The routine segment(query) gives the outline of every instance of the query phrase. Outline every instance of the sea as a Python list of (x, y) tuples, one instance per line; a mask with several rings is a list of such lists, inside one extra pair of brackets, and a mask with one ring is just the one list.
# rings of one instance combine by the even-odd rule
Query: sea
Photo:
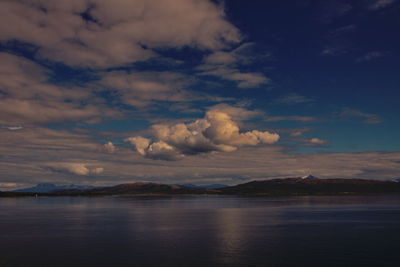
[(400, 196), (312, 196), (290, 197), (253, 197), (204, 195), (198, 196), (143, 196), (85, 197), (28, 197), (0, 198), (0, 266), (15, 267), (138, 266), (292, 266), (361, 266), (400, 267)]

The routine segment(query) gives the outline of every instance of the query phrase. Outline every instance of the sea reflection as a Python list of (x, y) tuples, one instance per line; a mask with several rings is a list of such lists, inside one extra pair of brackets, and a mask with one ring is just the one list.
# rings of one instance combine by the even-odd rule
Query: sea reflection
[(0, 265), (9, 266), (316, 266), (396, 266), (400, 259), (397, 252), (400, 239), (400, 197), (391, 196), (381, 197), (324, 197), (254, 198), (215, 196), (203, 196), (183, 197), (115, 197), (93, 198), (76, 197), (70, 198), (0, 198)]

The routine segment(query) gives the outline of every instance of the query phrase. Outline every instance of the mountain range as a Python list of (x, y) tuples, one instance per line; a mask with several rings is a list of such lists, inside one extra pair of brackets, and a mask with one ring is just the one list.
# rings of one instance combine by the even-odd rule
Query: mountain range
[(232, 186), (219, 185), (201, 186), (196, 186), (191, 184), (173, 185), (145, 182), (138, 182), (105, 187), (94, 187), (70, 185), (62, 186), (57, 186), (53, 184), (40, 184), (34, 187), (7, 192), (0, 192), (0, 196), (36, 195), (61, 196), (65, 195), (72, 196), (80, 195), (85, 196), (120, 195), (172, 195), (195, 194), (212, 194), (235, 195), (342, 195), (367, 194), (400, 193), (400, 183), (396, 181), (384, 181), (360, 179), (346, 179), (342, 178), (320, 179), (311, 175), (302, 177), (286, 178), (279, 178), (264, 180), (258, 180)]
[(76, 185), (72, 184), (68, 185), (56, 185), (52, 183), (40, 183), (33, 187), (26, 188), (14, 190), (13, 192), (30, 193), (49, 193), (62, 190), (67, 190), (76, 189), (80, 190), (94, 188), (94, 186)]
[(294, 178), (274, 179), (250, 182), (220, 189), (222, 194), (228, 194), (271, 195), (328, 195), (361, 194), (397, 193), (400, 193), (400, 183), (391, 181), (384, 181), (360, 179), (346, 179), (342, 178), (326, 179), (319, 179), (315, 177), (311, 178)]

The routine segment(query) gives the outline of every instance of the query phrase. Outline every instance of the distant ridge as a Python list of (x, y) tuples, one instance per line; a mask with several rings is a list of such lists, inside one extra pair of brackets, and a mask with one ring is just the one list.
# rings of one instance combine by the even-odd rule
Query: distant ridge
[(52, 183), (40, 183), (33, 187), (20, 189), (15, 190), (12, 192), (31, 193), (48, 193), (55, 192), (61, 190), (80, 189), (80, 190), (94, 188), (93, 186), (86, 186), (70, 184), (71, 185), (56, 185)]
[(347, 179), (341, 178), (321, 179), (311, 176), (305, 176), (307, 177), (291, 178), (282, 178), (258, 181), (254, 181), (220, 189), (223, 194), (238, 194), (261, 195), (334, 195), (369, 194), (392, 193), (400, 193), (400, 183), (388, 181), (384, 181), (360, 179)]
[(185, 184), (173, 184), (175, 185), (185, 187), (191, 188), (204, 189), (218, 189), (223, 188), (228, 186), (229, 185), (221, 184), (216, 184), (198, 185), (187, 183), (183, 183)]
[(102, 187), (90, 189), (78, 189), (64, 190), (56, 192), (57, 194), (74, 195), (114, 195), (137, 194), (199, 194), (207, 192), (205, 189), (191, 188), (182, 186), (174, 185), (161, 184), (149, 182), (136, 182), (134, 183), (123, 184), (107, 187)]
[[(197, 194), (245, 195), (281, 196), (314, 195), (346, 195), (369, 194), (400, 194), (400, 183), (393, 181), (385, 181), (358, 179), (333, 178), (329, 179), (319, 179), (311, 175), (303, 177), (287, 178), (278, 178), (266, 180), (258, 180), (232, 186), (227, 186), (216, 189), (198, 188), (191, 185), (171, 185), (146, 182), (137, 182), (106, 187), (86, 188), (71, 188), (47, 192), (28, 192), (24, 191), (12, 192), (0, 192), (0, 196), (31, 196), (35, 195), (58, 196), (94, 196), (117, 195), (174, 195)], [(45, 186), (40, 186), (47, 188), (52, 186)]]

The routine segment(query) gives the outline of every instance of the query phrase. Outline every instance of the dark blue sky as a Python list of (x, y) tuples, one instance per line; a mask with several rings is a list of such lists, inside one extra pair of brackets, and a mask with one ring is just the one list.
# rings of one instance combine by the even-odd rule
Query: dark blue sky
[[(392, 176), (391, 170), (398, 170), (397, 160), (391, 158), (387, 166), (378, 162), (373, 171), (359, 163), (370, 158), (370, 153), (377, 153), (375, 160), (384, 160), (378, 156), (387, 153), (395, 158), (400, 149), (400, 125), (399, 120), (400, 48), (400, 2), (396, 0), (252, 1), (167, 0), (163, 2), (138, 0), (132, 1), (74, 0), (68, 3), (44, 1), (2, 1), (0, 16), (0, 122), (5, 173), (0, 176), (3, 187), (48, 179), (55, 174), (62, 181), (90, 182), (96, 174), (103, 183), (111, 182), (110, 177), (127, 178), (130, 164), (137, 166), (135, 179), (157, 180), (166, 175), (159, 172), (148, 174), (141, 164), (170, 169), (169, 177), (179, 177), (181, 169), (175, 164), (190, 164), (202, 159), (204, 169), (211, 168), (213, 155), (226, 159), (224, 170), (243, 155), (261, 156), (265, 153), (277, 153), (273, 160), (315, 156), (334, 157), (338, 165), (342, 159), (338, 155), (362, 157), (353, 167), (358, 170), (341, 175), (366, 177), (372, 173), (381, 173), (382, 178)], [(278, 168), (265, 173), (266, 161), (252, 174), (234, 176), (241, 179), (307, 173), (315, 167), (296, 164), (289, 173)], [(228, 179), (230, 172), (199, 171), (196, 175), (203, 179)], [(326, 168), (319, 171), (321, 176), (333, 176), (325, 159)], [(20, 166), (25, 171), (13, 174), (10, 166)], [(20, 178), (29, 175), (36, 178)]]
[[(322, 135), (332, 141), (330, 145), (332, 150), (340, 151), (363, 150), (398, 150), (400, 146), (398, 138), (400, 132), (399, 113), (399, 105), (400, 93), (398, 89), (400, 64), (399, 57), (400, 37), (397, 33), (400, 25), (399, 14), (399, 4), (395, 3), (378, 9), (371, 9), (368, 1), (297, 1), (297, 5), (290, 1), (253, 1), (251, 5), (244, 5), (242, 1), (230, 1), (227, 4), (228, 16), (236, 25), (246, 33), (250, 42), (256, 43), (271, 52), (271, 61), (257, 64), (256, 68), (265, 70), (266, 75), (272, 79), (272, 90), (265, 92), (253, 92), (257, 99), (253, 104), (275, 113), (290, 114), (305, 114), (319, 117), (322, 121), (316, 125), (323, 131)], [(271, 99), (286, 93), (296, 93), (315, 100), (307, 104), (301, 103), (287, 107), (280, 105), (270, 105)], [(348, 108), (380, 116), (383, 122), (369, 125), (359, 123), (366, 120), (358, 116), (340, 119), (341, 110)], [(341, 5), (347, 5), (347, 11), (339, 12)]]

